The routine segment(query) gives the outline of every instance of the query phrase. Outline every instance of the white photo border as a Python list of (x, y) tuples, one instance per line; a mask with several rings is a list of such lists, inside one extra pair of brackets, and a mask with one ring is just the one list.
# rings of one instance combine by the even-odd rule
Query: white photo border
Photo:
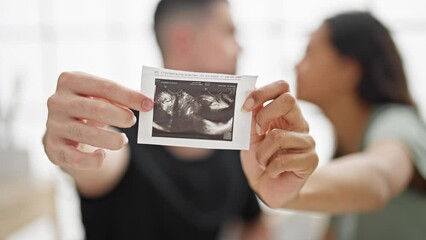
[(180, 71), (142, 66), (141, 93), (148, 97), (154, 99), (155, 91), (155, 79), (158, 78), (169, 80), (178, 81), (215, 82), (222, 83), (234, 83), (238, 84), (236, 90), (232, 141), (227, 141), (203, 139), (182, 138), (170, 137), (152, 137), (153, 121), (153, 117), (154, 111), (144, 112), (139, 112), (138, 135), (138, 144), (148, 144), (172, 146), (193, 147), (215, 149), (225, 149), (248, 150), (250, 143), (250, 130), (252, 117), (252, 113), (243, 111), (242, 106), (247, 96), (255, 87), (257, 76), (235, 75), (220, 74)]

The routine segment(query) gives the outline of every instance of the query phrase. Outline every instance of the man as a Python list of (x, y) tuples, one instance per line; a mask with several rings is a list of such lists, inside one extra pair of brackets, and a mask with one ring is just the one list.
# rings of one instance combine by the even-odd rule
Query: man
[[(155, 102), (138, 92), (123, 87), (108, 80), (82, 73), (61, 73), (56, 92), (48, 100), (49, 113), (46, 133), (43, 141), (48, 158), (73, 177), (80, 195), (83, 221), (88, 239), (217, 239), (226, 224), (236, 220), (243, 220), (243, 239), (264, 239), (264, 233), (260, 219), (260, 211), (253, 193), (249, 189), (239, 164), (240, 152), (230, 151), (157, 146), (136, 144), (136, 119), (131, 109), (139, 111), (151, 111)], [(234, 74), (236, 70), (237, 57), (241, 49), (236, 40), (227, 0), (163, 0), (158, 5), (155, 16), (155, 32), (164, 60), (165, 67), (173, 69)], [(279, 81), (252, 92), (242, 108), (246, 111), (253, 111), (251, 150), (242, 152), (242, 160), (249, 164), (258, 164), (259, 159), (273, 161), (277, 159), (284, 159), (287, 153), (307, 159), (298, 165), (292, 157), (289, 162), (290, 170), (283, 166), (283, 173), (290, 184), (281, 191), (283, 195), (294, 196), (315, 168), (317, 160), (312, 139), (307, 133), (308, 128), (293, 97), (288, 92), (288, 84)], [(250, 177), (265, 183), (263, 176), (271, 176), (267, 166), (263, 166), (264, 172), (252, 171), (246, 172)], [(107, 126), (123, 128), (120, 133)], [(264, 108), (264, 102), (274, 100)], [(236, 106), (238, 112), (241, 106)]]

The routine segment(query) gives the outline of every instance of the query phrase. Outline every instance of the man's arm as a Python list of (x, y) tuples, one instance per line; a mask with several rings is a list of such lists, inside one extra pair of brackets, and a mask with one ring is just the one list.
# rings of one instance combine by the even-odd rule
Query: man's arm
[[(60, 168), (70, 175), (74, 180), (78, 192), (85, 197), (91, 198), (101, 196), (112, 190), (121, 179), (124, 174), (129, 162), (129, 148), (127, 145), (118, 150), (104, 150), (105, 154), (102, 164), (99, 168), (91, 169), (78, 169), (65, 165)], [(86, 145), (84, 149), (80, 149), (85, 152), (91, 152), (97, 150), (93, 147)]]
[(56, 92), (48, 100), (48, 117), (46, 125), (46, 130), (43, 140), (45, 151), (50, 161), (63, 169), (73, 177), (81, 193), (87, 196), (99, 196), (112, 189), (121, 177), (128, 163), (129, 154), (128, 147), (125, 146), (128, 140), (125, 135), (114, 130), (107, 126), (114, 126), (124, 128), (131, 127), (137, 120), (130, 109), (141, 111), (148, 111), (152, 109), (153, 102), (142, 94), (105, 79), (83, 73), (62, 73), (58, 79)]

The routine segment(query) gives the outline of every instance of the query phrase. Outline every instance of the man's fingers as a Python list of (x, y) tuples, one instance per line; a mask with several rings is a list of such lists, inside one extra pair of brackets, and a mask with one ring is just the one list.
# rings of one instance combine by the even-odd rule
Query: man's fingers
[(113, 131), (106, 129), (98, 128), (91, 126), (79, 121), (71, 121), (67, 123), (58, 123), (54, 121), (48, 121), (48, 127), (51, 132), (55, 132), (55, 135), (60, 136), (61, 139), (69, 140), (74, 142), (91, 145), (91, 146), (113, 150), (117, 150), (122, 148), (128, 142), (127, 138), (124, 134)]
[(100, 149), (90, 153), (82, 152), (73, 147), (68, 145), (65, 145), (59, 148), (56, 153), (55, 151), (55, 156), (53, 157), (52, 162), (59, 166), (67, 166), (76, 169), (94, 169), (99, 168), (102, 164), (102, 162), (105, 157), (105, 151)]
[(89, 120), (91, 121), (119, 127), (123, 128), (130, 127), (136, 122), (136, 118), (133, 113), (133, 112), (128, 109), (121, 107), (107, 101), (100, 100), (95, 98), (83, 97), (64, 98), (55, 94), (48, 99), (49, 114), (56, 114), (61, 116), (82, 119)]
[(268, 130), (272, 123), (280, 124), (280, 121), (284, 121), (282, 128), (285, 128), (286, 130), (290, 130), (302, 132), (308, 132), (308, 125), (304, 118), (298, 105), (295, 98), (291, 94), (287, 92), (282, 94), (258, 112), (256, 116), (256, 122), (258, 126), (258, 134), (263, 134)]
[(256, 108), (263, 105), (267, 101), (275, 99), (283, 93), (289, 91), (289, 85), (287, 82), (280, 80), (282, 81), (277, 81), (255, 90), (250, 93), (245, 102), (242, 108), (246, 111), (251, 111)]
[[(126, 135), (104, 128), (108, 125), (120, 127), (131, 127), (135, 122), (136, 118), (129, 108), (141, 111), (147, 111), (152, 110), (153, 104), (152, 100), (138, 92), (124, 87), (111, 81), (82, 73), (62, 73), (59, 77), (55, 94), (50, 97), (48, 101), (48, 105), (49, 113), (47, 123), (47, 128), (44, 140), (45, 151), (51, 161), (60, 166), (68, 166), (79, 169), (96, 168), (100, 166), (105, 156), (105, 149), (117, 150), (122, 148), (128, 141)], [(78, 148), (87, 145), (93, 146), (101, 149), (89, 153), (80, 151)]]
[(310, 148), (315, 148), (315, 142), (313, 138), (309, 135), (305, 133), (301, 133), (276, 129), (273, 129), (265, 138), (265, 139), (259, 147), (256, 153), (256, 159), (259, 164), (264, 167), (268, 165), (270, 160), (276, 155), (282, 153), (302, 152)]
[(140, 111), (148, 111), (152, 109), (153, 105), (153, 101), (139, 92), (130, 89), (122, 86), (109, 80), (97, 77), (84, 73), (74, 73), (64, 72), (59, 76), (57, 87), (57, 92), (64, 91), (71, 91), (79, 95), (96, 97), (109, 100), (110, 101), (115, 102), (132, 109)]
[(84, 169), (95, 169), (100, 167), (105, 156), (105, 151), (101, 149), (97, 149), (96, 151), (92, 152), (82, 152), (77, 149), (67, 141), (58, 139), (54, 137), (50, 137), (48, 138), (44, 138), (44, 144), (45, 150), (51, 162), (59, 166), (63, 167), (68, 166), (73, 168)]

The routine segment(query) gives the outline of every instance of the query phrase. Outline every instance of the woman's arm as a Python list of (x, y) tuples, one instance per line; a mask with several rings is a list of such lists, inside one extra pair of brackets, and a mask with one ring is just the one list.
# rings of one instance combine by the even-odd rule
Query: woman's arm
[(323, 211), (338, 214), (376, 210), (380, 209), (392, 198), (396, 196), (400, 193), (407, 187), (412, 176), (414, 169), (409, 150), (401, 142), (394, 140), (384, 140), (376, 143), (363, 152), (349, 155), (340, 158), (321, 168), (317, 169), (307, 181), (297, 198), (293, 201), (282, 207), (302, 210)]

